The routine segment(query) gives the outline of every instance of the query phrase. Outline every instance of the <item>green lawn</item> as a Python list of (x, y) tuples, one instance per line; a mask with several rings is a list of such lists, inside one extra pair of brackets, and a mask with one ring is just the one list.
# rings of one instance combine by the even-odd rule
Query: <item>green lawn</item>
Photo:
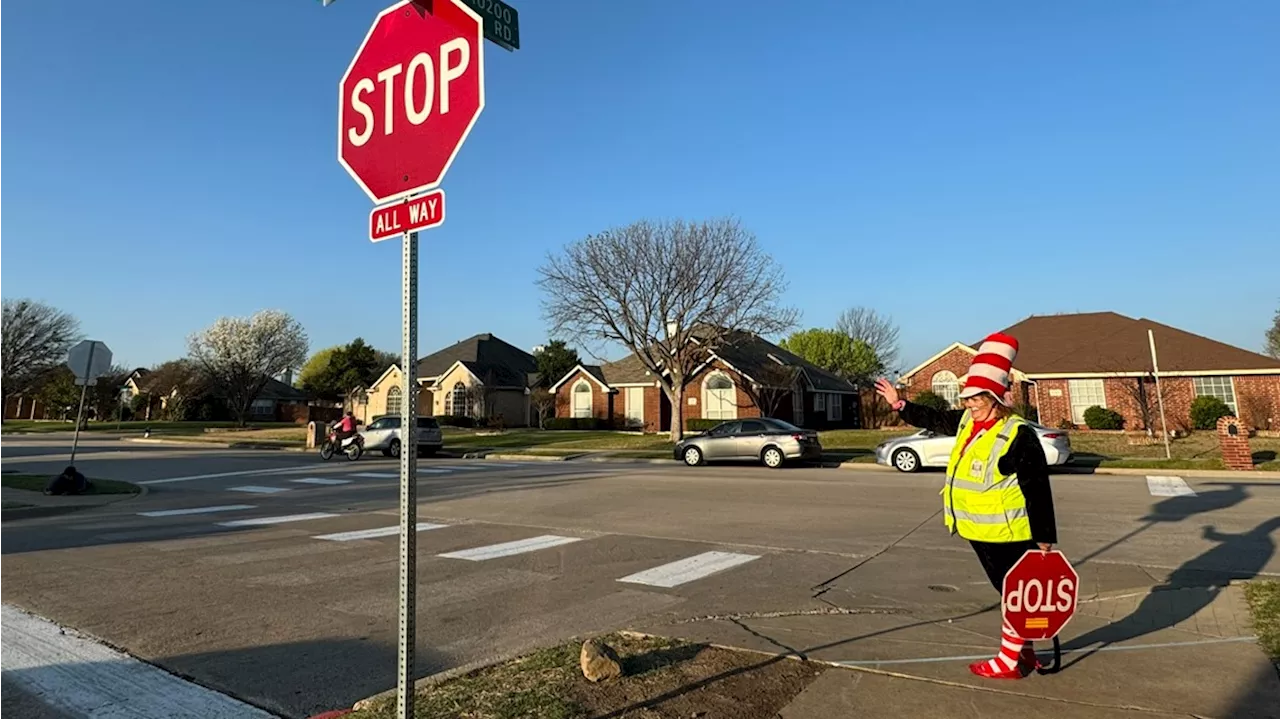
[(1245, 588), (1246, 596), (1249, 605), (1254, 631), (1258, 638), (1258, 642), (1276, 664), (1280, 665), (1280, 582), (1269, 580), (1259, 580), (1248, 583)]
[[(1165, 449), (1162, 442), (1152, 442), (1140, 435), (1090, 432), (1070, 432), (1071, 443), (1077, 458), (1075, 464), (1122, 468), (1151, 468), (1177, 470), (1224, 469), (1216, 436), (1213, 432), (1201, 431), (1187, 437), (1169, 440), (1172, 459), (1165, 459)], [(1260, 470), (1280, 470), (1280, 438), (1254, 437), (1249, 440), (1256, 468)]]
[[(29, 491), (42, 492), (51, 480), (50, 476), (10, 473), (0, 474), (0, 485), (10, 488)], [(137, 493), (141, 490), (137, 485), (122, 481), (90, 478), (92, 485), (91, 489), (84, 494), (128, 494)]]
[[(202, 434), (211, 430), (237, 430), (235, 422), (156, 422), (136, 421), (124, 422), (117, 425), (115, 421), (89, 422), (84, 432), (120, 432), (134, 434), (140, 434), (148, 428), (155, 436), (191, 435)], [(6, 420), (0, 427), (2, 433), (49, 433), (74, 431), (74, 422), (17, 420)], [(304, 429), (292, 423), (260, 422), (250, 424), (250, 429), (275, 428), (297, 428), (300, 433), (305, 433)]]

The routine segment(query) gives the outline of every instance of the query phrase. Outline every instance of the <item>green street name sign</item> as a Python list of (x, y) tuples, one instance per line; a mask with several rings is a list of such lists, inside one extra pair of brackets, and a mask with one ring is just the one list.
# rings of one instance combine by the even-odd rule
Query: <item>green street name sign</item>
[(515, 8), (500, 0), (460, 0), (475, 11), (483, 20), (485, 38), (509, 51), (519, 50), (519, 21), (518, 12)]

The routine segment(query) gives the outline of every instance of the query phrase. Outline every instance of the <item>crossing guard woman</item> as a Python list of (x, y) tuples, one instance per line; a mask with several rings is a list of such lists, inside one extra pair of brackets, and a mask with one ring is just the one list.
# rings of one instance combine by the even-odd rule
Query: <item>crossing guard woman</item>
[[(973, 359), (960, 394), (965, 409), (941, 411), (904, 401), (890, 383), (880, 378), (876, 389), (909, 425), (957, 437), (948, 464), (946, 482), (942, 490), (945, 526), (972, 545), (991, 583), (1001, 593), (1004, 575), (1029, 550), (1048, 551), (1057, 540), (1054, 509), (1046, 459), (1035, 430), (1011, 411), (1010, 371), (1019, 346), (1015, 338), (997, 332), (986, 339)], [(993, 658), (969, 665), (975, 675), (989, 678), (1020, 679), (1039, 666), (1032, 645), (1017, 637), (1008, 623), (1003, 624), (1001, 651)]]

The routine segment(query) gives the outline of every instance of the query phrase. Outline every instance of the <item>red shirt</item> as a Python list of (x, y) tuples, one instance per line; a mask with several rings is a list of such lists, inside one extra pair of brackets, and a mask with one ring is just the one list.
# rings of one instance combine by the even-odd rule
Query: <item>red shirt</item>
[(354, 432), (356, 428), (356, 423), (354, 417), (348, 416), (344, 416), (338, 426), (339, 430), (345, 432)]

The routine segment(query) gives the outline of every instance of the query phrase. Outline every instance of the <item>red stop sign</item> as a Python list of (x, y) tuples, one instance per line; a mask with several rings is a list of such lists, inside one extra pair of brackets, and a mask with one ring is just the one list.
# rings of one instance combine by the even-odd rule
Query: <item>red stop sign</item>
[(483, 59), (483, 27), (481, 17), (458, 0), (402, 0), (379, 13), (339, 84), (339, 161), (376, 204), (428, 190), (439, 184), (484, 106)]
[(1027, 640), (1042, 640), (1052, 638), (1058, 634), (1074, 614), (1077, 606), (1079, 576), (1060, 551), (1041, 552), (1033, 550), (1027, 552), (1008, 572), (1003, 580), (1002, 616), (1020, 638)]

